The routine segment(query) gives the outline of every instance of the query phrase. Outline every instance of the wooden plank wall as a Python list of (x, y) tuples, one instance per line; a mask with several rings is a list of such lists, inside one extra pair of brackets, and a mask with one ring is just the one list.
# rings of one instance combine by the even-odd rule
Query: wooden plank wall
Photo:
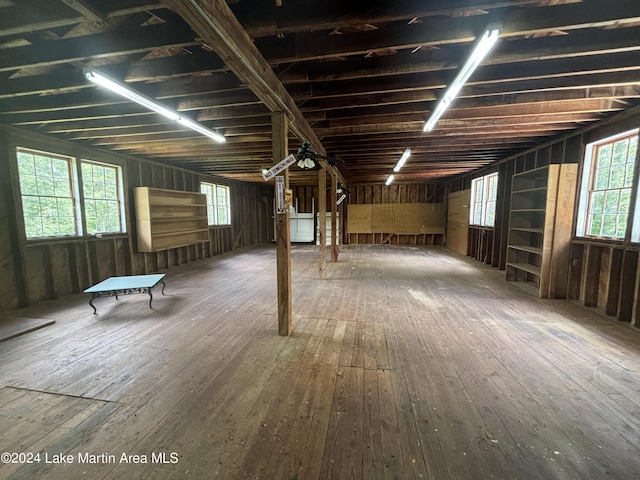
[[(10, 228), (0, 230), (0, 275), (7, 280), (0, 288), (0, 308), (25, 306), (35, 301), (58, 298), (73, 293), (77, 293), (109, 276), (144, 274), (170, 268), (236, 249), (270, 241), (271, 193), (266, 186), (239, 183), (201, 175), (197, 173), (167, 165), (80, 147), (71, 143), (14, 129), (2, 128), (0, 132), (0, 170), (11, 174), (2, 175), (2, 197), (0, 201), (0, 220)], [(125, 186), (125, 202), (127, 213), (127, 233), (102, 237), (88, 236), (51, 240), (25, 241), (18, 180), (15, 162), (15, 145), (47, 151), (114, 163), (122, 167)], [(152, 253), (136, 252), (135, 212), (133, 206), (133, 187), (143, 186), (198, 192), (201, 181), (230, 185), (231, 225), (210, 227), (210, 241), (194, 245)]]
[[(348, 201), (351, 205), (406, 203), (445, 203), (444, 186), (440, 184), (393, 184), (389, 186), (377, 184), (350, 185), (350, 193)], [(370, 233), (350, 233), (349, 228), (349, 220), (347, 216), (346, 221), (346, 235), (345, 242), (353, 244), (387, 244), (410, 245), (442, 245), (444, 241), (444, 234), (440, 233), (408, 234), (396, 234), (396, 232)]]
[[(640, 245), (624, 241), (581, 239), (575, 238), (575, 224), (570, 232), (564, 230), (563, 235), (571, 238), (570, 249), (562, 254), (568, 256), (569, 270), (556, 278), (555, 292), (566, 292), (565, 297), (598, 309), (605, 314), (636, 326), (640, 325)], [(493, 248), (483, 260), (501, 269), (505, 269), (508, 223), (510, 204), (511, 178), (514, 174), (550, 164), (578, 164), (577, 184), (580, 186), (585, 147), (589, 143), (640, 127), (640, 113), (635, 112), (621, 114), (557, 140), (500, 162), (496, 222), (493, 234)], [(484, 169), (467, 176), (454, 179), (447, 183), (447, 190), (452, 192), (468, 188), (472, 178), (490, 173), (491, 169)], [(575, 203), (566, 208), (578, 208), (576, 199), (564, 198), (565, 204)], [(636, 179), (639, 173), (637, 168)]]
[(448, 194), (447, 213), (446, 247), (462, 255), (468, 255), (469, 232), (470, 189), (466, 189)]

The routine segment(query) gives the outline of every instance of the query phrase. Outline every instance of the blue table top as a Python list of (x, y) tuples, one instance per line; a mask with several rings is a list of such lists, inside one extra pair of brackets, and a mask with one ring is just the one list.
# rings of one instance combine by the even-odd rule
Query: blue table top
[(90, 293), (141, 288), (150, 288), (154, 286), (162, 280), (165, 274), (154, 274), (150, 275), (122, 276), (115, 277), (111, 277), (83, 291), (86, 293)]

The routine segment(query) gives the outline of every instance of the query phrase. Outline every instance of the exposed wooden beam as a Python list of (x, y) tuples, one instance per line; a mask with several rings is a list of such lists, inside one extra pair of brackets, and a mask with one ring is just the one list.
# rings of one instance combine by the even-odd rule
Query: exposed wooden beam
[(181, 22), (151, 25), (131, 31), (110, 32), (58, 40), (47, 42), (46, 48), (41, 44), (30, 45), (8, 49), (4, 49), (0, 59), (0, 72), (16, 70), (23, 68), (39, 66), (47, 66), (96, 58), (151, 51), (164, 46), (188, 46), (198, 44), (189, 28)]
[(79, 13), (88, 21), (95, 24), (102, 25), (106, 25), (108, 22), (107, 16), (99, 12), (90, 5), (83, 0), (62, 0), (63, 3), (74, 10)]

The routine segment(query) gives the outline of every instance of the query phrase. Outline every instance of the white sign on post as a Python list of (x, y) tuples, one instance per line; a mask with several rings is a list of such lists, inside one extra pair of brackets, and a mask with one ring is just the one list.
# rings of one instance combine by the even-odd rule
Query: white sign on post
[(343, 193), (339, 199), (337, 200), (336, 205), (340, 205), (346, 198), (346, 194)]
[(278, 163), (269, 169), (262, 172), (262, 174), (264, 181), (267, 181), (283, 171), (291, 165), (296, 162), (296, 158), (292, 153)]
[(286, 212), (285, 189), (285, 176), (275, 176), (276, 185), (276, 214), (285, 214)]

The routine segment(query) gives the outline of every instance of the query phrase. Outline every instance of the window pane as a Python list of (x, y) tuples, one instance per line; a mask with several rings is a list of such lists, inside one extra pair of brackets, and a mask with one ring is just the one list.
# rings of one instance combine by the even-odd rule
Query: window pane
[(605, 197), (604, 212), (606, 214), (614, 214), (618, 213), (619, 191), (617, 190), (611, 190), (607, 192)]
[(599, 215), (592, 215), (591, 218), (591, 227), (589, 231), (589, 235), (599, 236), (601, 235), (602, 221), (602, 215), (597, 214)]
[(21, 193), (24, 195), (37, 195), (37, 180), (35, 175), (26, 174), (24, 175), (20, 175), (20, 183)]
[(118, 232), (123, 232), (121, 218), (121, 205), (122, 201), (120, 189), (120, 181), (121, 173), (119, 167), (113, 165), (101, 164), (89, 161), (82, 161), (82, 168), (83, 188), (85, 208), (85, 216), (87, 227), (87, 232), (92, 234)]
[(616, 222), (617, 218), (617, 215), (603, 215), (602, 234), (604, 236), (609, 236), (613, 237), (616, 236), (617, 228)]
[(18, 166), (25, 231), (27, 238), (50, 236), (73, 235), (77, 234), (75, 210), (71, 173), (71, 159), (59, 157), (52, 154), (41, 153), (19, 148), (17, 150)]
[[(587, 227), (587, 235), (604, 236), (616, 238), (625, 238), (633, 183), (635, 156), (637, 149), (637, 134), (634, 133), (594, 146), (594, 157), (592, 157), (592, 166), (596, 169), (588, 173), (590, 180), (589, 191), (582, 196), (589, 199), (586, 213)], [(589, 160), (585, 160), (585, 165), (590, 165)]]
[(596, 177), (595, 190), (604, 190), (608, 187), (609, 183), (609, 169), (603, 169), (605, 168), (596, 170)]
[(629, 144), (629, 139), (624, 139), (626, 140), (619, 141), (614, 144), (613, 150), (613, 154), (612, 165), (620, 165), (626, 163)]
[(611, 164), (611, 160), (612, 148), (611, 144), (608, 144), (601, 147), (600, 146), (599, 153), (597, 169), (604, 168), (608, 168)]

